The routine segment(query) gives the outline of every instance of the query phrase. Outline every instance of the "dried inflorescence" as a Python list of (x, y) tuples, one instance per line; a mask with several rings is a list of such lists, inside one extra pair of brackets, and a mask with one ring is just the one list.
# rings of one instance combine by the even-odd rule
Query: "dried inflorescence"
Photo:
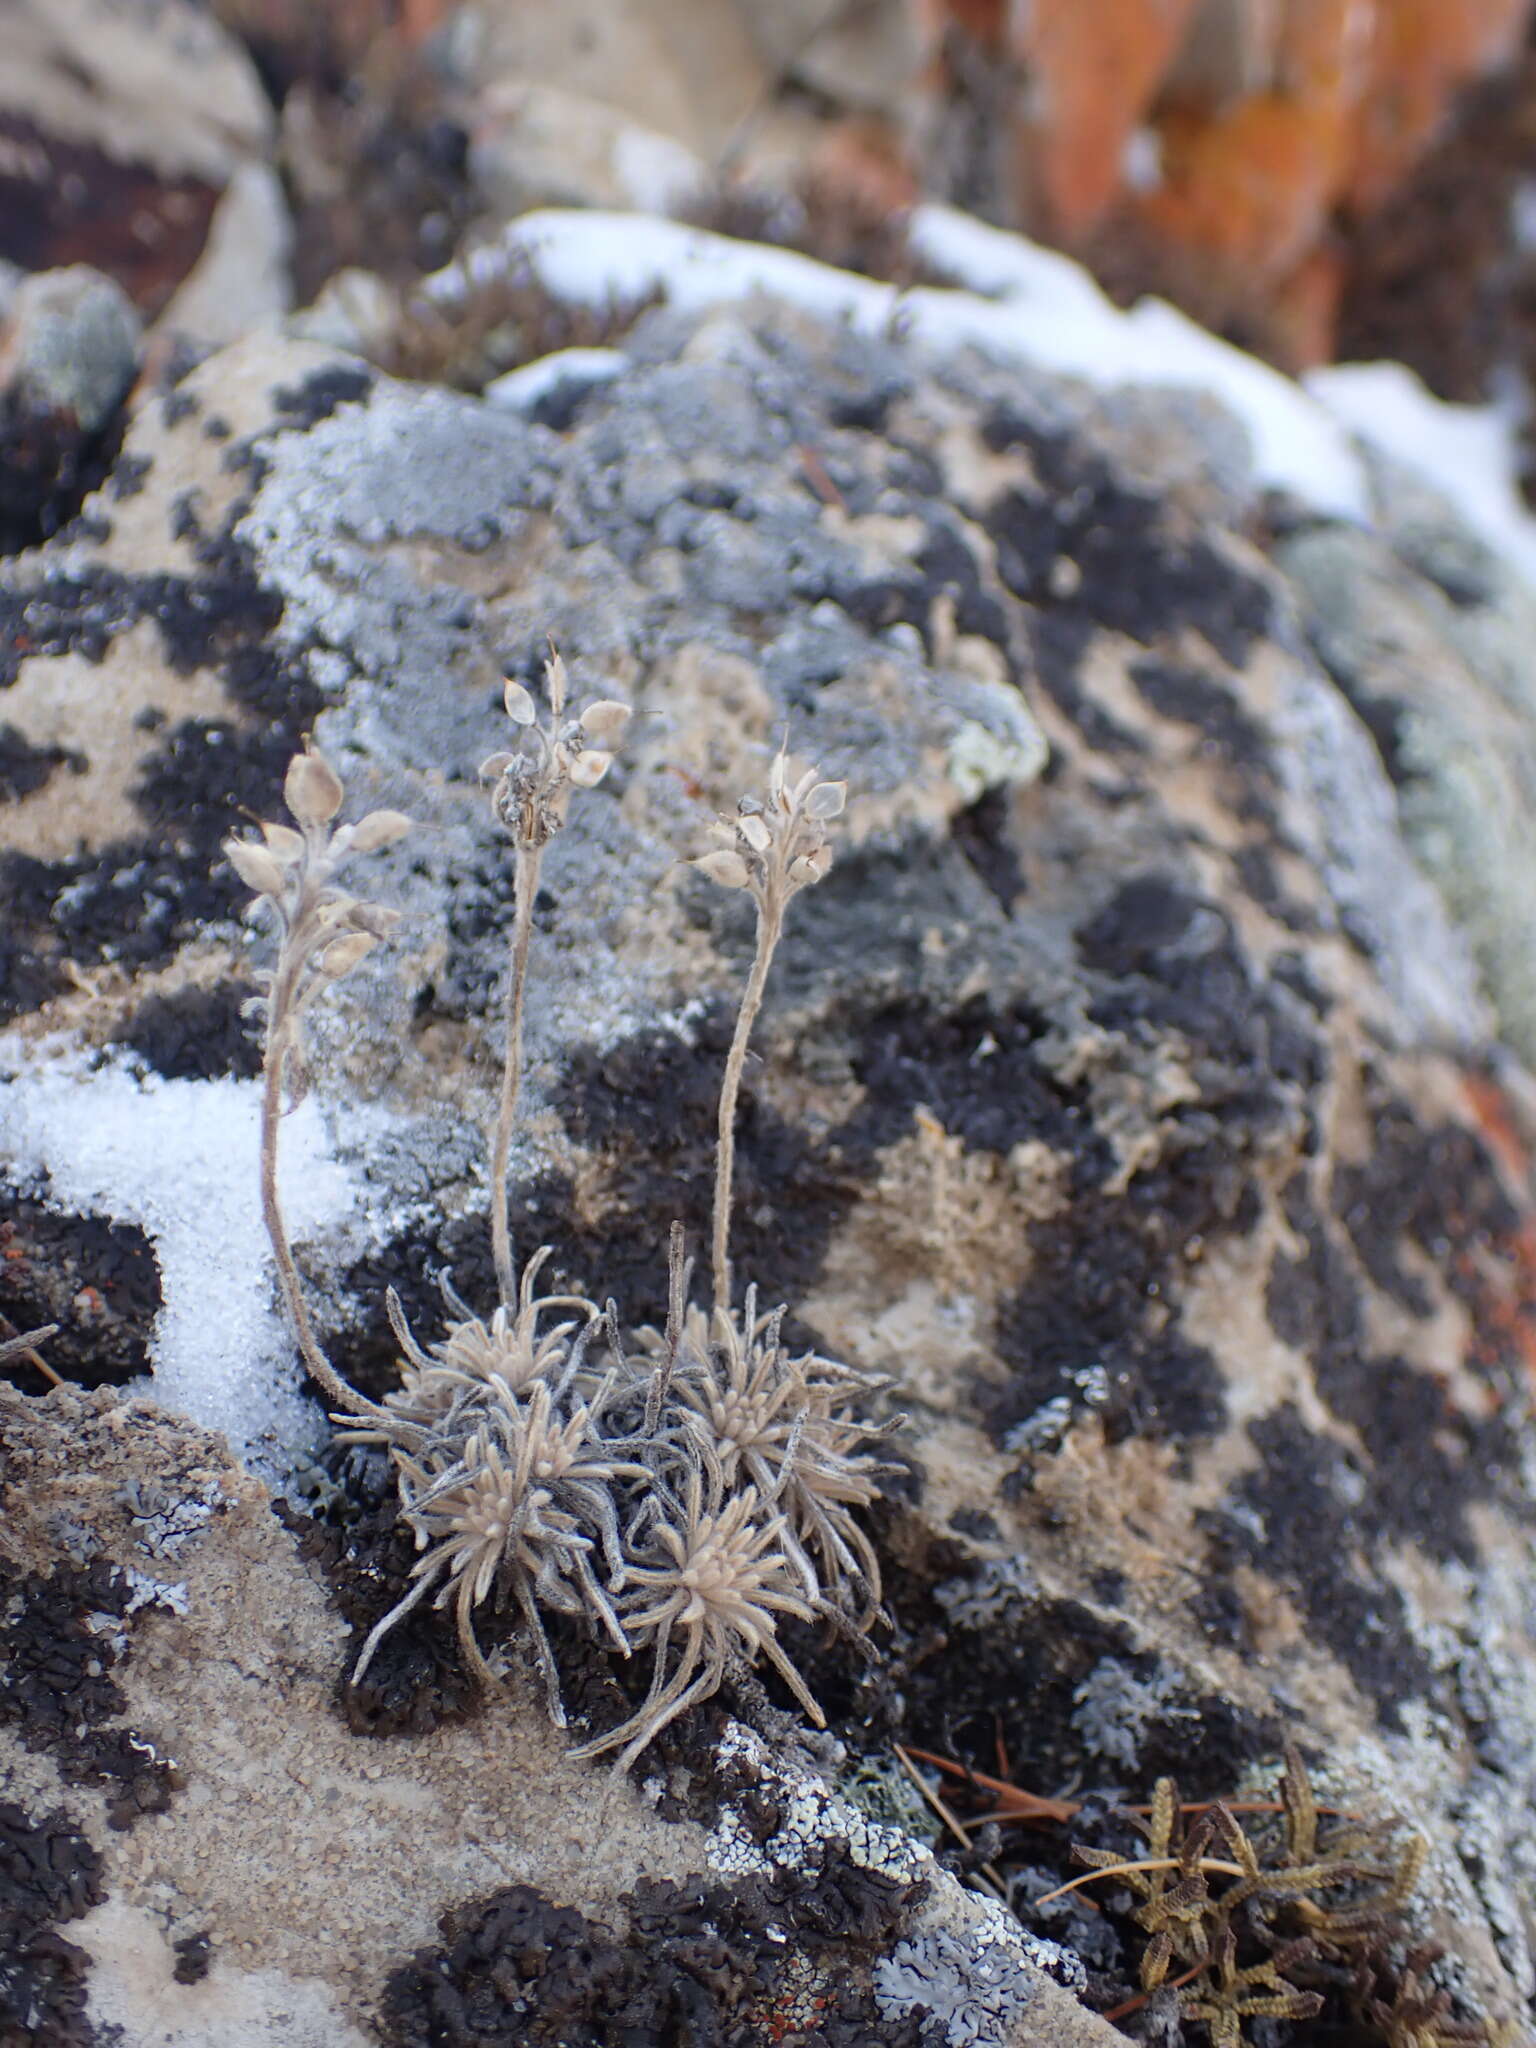
[(484, 763), (494, 815), (513, 845), (516, 889), (500, 1104), (491, 1146), (492, 1241), (500, 1301), (486, 1321), (445, 1287), (451, 1318), (441, 1339), (422, 1345), (391, 1290), (387, 1307), (402, 1353), (400, 1385), (380, 1402), (364, 1401), (333, 1372), (309, 1325), (276, 1199), (276, 1140), (284, 1087), (301, 1075), (297, 1031), (304, 1007), (382, 937), (394, 915), (350, 898), (333, 880), (343, 858), (393, 843), (409, 822), (390, 811), (335, 829), (344, 792), (329, 765), (310, 747), (290, 768), (286, 795), (300, 829), (263, 825), (263, 841), (230, 841), (235, 868), (278, 913), (279, 956), (268, 986), (262, 1189), (286, 1301), (308, 1366), (337, 1407), (345, 1439), (384, 1447), (393, 1465), (402, 1515), (421, 1551), (401, 1596), (367, 1636), (352, 1677), (360, 1681), (386, 1634), (424, 1600), (453, 1612), (465, 1665), (488, 1688), (500, 1682), (476, 1635), (476, 1618), (507, 1603), (518, 1610), (544, 1679), (552, 1720), (565, 1723), (546, 1615), (571, 1616), (619, 1654), (651, 1656), (650, 1689), (632, 1718), (575, 1752), (589, 1757), (618, 1748), (623, 1769), (677, 1716), (716, 1691), (731, 1671), (766, 1659), (818, 1726), (822, 1712), (777, 1637), (782, 1620), (824, 1620), (849, 1633), (866, 1633), (880, 1609), (879, 1561), (857, 1514), (874, 1500), (883, 1468), (868, 1447), (884, 1433), (856, 1411), (887, 1385), (810, 1351), (792, 1356), (782, 1341), (783, 1310), (761, 1315), (751, 1286), (738, 1312), (729, 1297), (728, 1237), (735, 1109), (743, 1060), (789, 900), (829, 869), (828, 825), (843, 809), (844, 787), (774, 762), (766, 805), (746, 799), (699, 866), (720, 885), (750, 890), (758, 906), (758, 948), (722, 1086), (714, 1240), (716, 1296), (711, 1317), (692, 1305), (680, 1228), (673, 1231), (667, 1329), (624, 1344), (615, 1311), (583, 1295), (538, 1292), (548, 1246), (514, 1269), (505, 1176), (521, 1080), (524, 996), (540, 859), (578, 792), (603, 780), (630, 717), (628, 706), (604, 699), (571, 716), (565, 668), (556, 655), (546, 667), (547, 712), (515, 681), (504, 696), (517, 744)]

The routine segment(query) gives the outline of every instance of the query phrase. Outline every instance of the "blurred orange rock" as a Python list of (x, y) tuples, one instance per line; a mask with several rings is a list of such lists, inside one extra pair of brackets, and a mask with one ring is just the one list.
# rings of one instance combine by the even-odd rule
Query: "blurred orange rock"
[(1349, 187), (1350, 200), (1364, 209), (1380, 203), (1405, 174), (1435, 134), (1457, 89), (1514, 55), (1532, 13), (1531, 0), (1399, 0), (1374, 0), (1374, 32), (1370, 54), (1370, 80), (1360, 106), (1355, 161)]
[(1352, 120), (1368, 75), (1361, 23), (1363, 0), (1288, 0), (1268, 89), (1247, 95), (1208, 119), (1173, 112), (1161, 123), (1162, 173), (1160, 185), (1132, 202), (1158, 235), (1207, 253), (1248, 284), (1292, 272), (1318, 242), (1351, 160)]
[(1025, 164), (1047, 221), (1068, 241), (1077, 240), (1095, 225), (1120, 191), (1126, 143), (1145, 115), (1160, 81), (1177, 52), (1195, 9), (1195, 0), (1108, 0), (1091, 7), (1078, 0), (1036, 0), (1014, 10), (1013, 48), (1029, 76), (1031, 101), (1024, 128)]
[[(1115, 221), (1166, 258), (1166, 280), (1194, 280), (1201, 315), (1272, 335), (1274, 351), (1288, 361), (1307, 362), (1328, 351), (1337, 281), (1327, 242), (1340, 213), (1370, 210), (1403, 181), (1447, 117), (1460, 90), (1514, 55), (1536, 8), (1536, 0), (1093, 0), (910, 0), (931, 49), (943, 50), (943, 26), (968, 37), (987, 62), (1017, 66), (1016, 187), (998, 200), (1025, 228), (1075, 248)], [(1150, 133), (1130, 178), (1128, 146), (1139, 128)]]

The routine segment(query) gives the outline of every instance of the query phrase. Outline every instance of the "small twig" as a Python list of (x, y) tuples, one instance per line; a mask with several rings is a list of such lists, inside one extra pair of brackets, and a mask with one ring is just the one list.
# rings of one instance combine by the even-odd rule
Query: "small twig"
[[(1036, 1906), (1047, 1904), (1099, 1879), (1117, 1877), (1129, 1872), (1186, 1869), (1185, 1860), (1177, 1856), (1128, 1861), (1089, 1871), (1031, 1902)], [(1241, 1866), (1227, 1861), (1201, 1857), (1194, 1862), (1193, 1868), (1203, 1873), (1226, 1874), (1241, 1878), (1247, 1875)]]
[[(1149, 2001), (1153, 1994), (1144, 1990), (1099, 2016), (1107, 2022), (1113, 2023), (1143, 2008)], [(1208, 1954), (1195, 1965), (1179, 1976), (1165, 1980), (1160, 1989), (1179, 1989), (1193, 1981), (1209, 1966), (1213, 1958)]]
[[(963, 1827), (936, 1789), (928, 1785), (912, 1760), (912, 1755), (894, 1742), (891, 1747), (920, 1794), (945, 1826), (954, 1834), (961, 1846), (969, 1850), (971, 1846)], [(1007, 1904), (1007, 1886), (1001, 1875), (991, 1863), (983, 1863), (978, 1867), (994, 1889), (999, 1900)]]
[[(996, 1796), (1003, 1804), (988, 1814), (964, 1818), (962, 1825), (974, 1827), (993, 1821), (1016, 1821), (1021, 1823), (1068, 1822), (1081, 1811), (1082, 1802), (1035, 1794), (1008, 1781), (947, 1758), (912, 1747), (908, 1754)], [(1181, 1802), (1177, 1810), (1185, 1816), (1200, 1815), (1220, 1804), (1232, 1813), (1277, 1814), (1286, 1810), (1279, 1800)], [(1365, 1816), (1343, 1809), (1319, 1804), (1316, 1810), (1319, 1815), (1360, 1822)], [(1118, 1809), (1128, 1814), (1143, 1815), (1151, 1813), (1150, 1805), (1140, 1804)]]
[(31, 1366), (45, 1377), (55, 1387), (66, 1384), (64, 1377), (48, 1364), (35, 1347), (56, 1334), (60, 1326), (56, 1324), (49, 1324), (0, 1341), (0, 1365), (8, 1365), (17, 1361)]
[(1031, 1793), (1000, 1779), (914, 1747), (910, 1753), (916, 1758), (950, 1774), (964, 1777), (968, 1782), (996, 1795), (1000, 1800), (1021, 1802), (1012, 1806), (1005, 1805), (985, 1819), (1014, 1819), (1022, 1821), (1047, 1821), (1063, 1823), (1075, 1817), (1080, 1810), (1081, 1802), (1057, 1799)]

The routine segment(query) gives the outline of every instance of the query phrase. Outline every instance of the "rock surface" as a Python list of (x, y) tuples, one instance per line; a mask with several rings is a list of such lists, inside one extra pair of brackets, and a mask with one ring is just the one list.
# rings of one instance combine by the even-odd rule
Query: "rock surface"
[(14, 0), (4, 15), (5, 60), (0, 72), (0, 255), (33, 270), (83, 260), (118, 280), (142, 308), (158, 309), (198, 258), (216, 201), (238, 168), (265, 157), (274, 133), (273, 115), (250, 56), (195, 0)]
[[(1409, 851), (1412, 807), (1305, 558), (1306, 531), (1245, 491), (1221, 423), (1213, 484), (1197, 408), (1170, 421), (974, 355), (948, 360), (760, 306), (640, 319), (621, 375), (578, 387), (556, 422), (384, 378), (316, 344), (258, 336), (141, 403), (113, 477), (70, 534), (0, 565), (0, 709), (17, 794), (0, 815), (7, 1067), (0, 1146), (28, 1170), (0, 1305), (19, 1324), (90, 1265), (148, 1277), (79, 1306), (118, 1362), (219, 1398), (238, 1451), (319, 1511), (273, 1519), (260, 1484), (197, 1432), (105, 1393), (7, 1401), (0, 1552), (73, 1614), (112, 1613), (132, 1639), (112, 1705), (155, 1753), (125, 1792), (85, 1744), (8, 1733), (6, 1799), (77, 1846), (74, 1942), (92, 2018), (190, 2041), (211, 2003), (258, 2041), (277, 2000), (327, 2041), (388, 2006), (403, 2041), (420, 1975), (470, 1982), (493, 1892), (519, 1883), (611, 1927), (642, 1873), (724, 1883), (703, 1845), (732, 1789), (718, 1705), (758, 1718), (783, 1756), (783, 1717), (749, 1696), (716, 1704), (625, 1787), (568, 1764), (527, 1697), (468, 1719), (448, 1634), (402, 1629), (347, 1727), (337, 1703), (345, 1626), (366, 1627), (410, 1553), (357, 1473), (315, 1473), (263, 1347), (231, 1356), (211, 1288), (199, 1348), (154, 1296), (189, 1226), (146, 1158), (25, 1122), (33, 1086), (183, 1101), (191, 1126), (254, 1087), (241, 1006), (260, 958), (218, 841), (243, 813), (273, 817), (287, 755), (312, 726), (357, 805), (406, 808), (421, 829), (378, 868), (408, 922), (316, 1021), (316, 1160), (344, 1178), (300, 1243), (337, 1363), (370, 1392), (393, 1383), (384, 1286), (429, 1330), (439, 1267), (475, 1302), (489, 1295), (482, 1160), (510, 882), (475, 776), (497, 738), (502, 669), (532, 683), (553, 635), (580, 689), (635, 702), (627, 751), (548, 856), (530, 1001), (529, 1121), (514, 1158), (514, 1224), (568, 1282), (659, 1321), (668, 1224), (705, 1230), (716, 1085), (751, 941), (741, 910), (683, 866), (709, 817), (761, 782), (780, 735), (852, 791), (833, 873), (794, 907), (743, 1096), (737, 1265), (827, 1350), (898, 1379), (912, 1475), (880, 1520), (893, 1626), (874, 1665), (806, 1646), (852, 1781), (896, 1740), (994, 1770), (1000, 1742), (1020, 1782), (1227, 1795), (1294, 1737), (1335, 1803), (1409, 1815), (1431, 1843), (1417, 1929), (1444, 1944), (1470, 2010), (1519, 2021), (1536, 1993), (1536, 1619), (1531, 1596), (1536, 1091), (1496, 1035), (1469, 941)], [(902, 1919), (911, 1869), (863, 1877), (843, 1815), (841, 1948), (808, 1906), (796, 1955), (851, 1958), (866, 2027), (922, 2024), (894, 2002), (944, 1947)], [(1453, 622), (1422, 606), (1415, 687), (1457, 689), (1466, 632), (1498, 607), (1467, 597)], [(1013, 2039), (1111, 2037), (1024, 1963)], [(206, 1521), (164, 1565), (146, 1563), (126, 1482)], [(195, 1199), (249, 1217), (255, 1171), (235, 1146)], [(574, 1708), (611, 1717), (616, 1680), (575, 1648)], [(1406, 576), (1402, 537), (1325, 534)], [(212, 1933), (209, 1974), (180, 1984), (177, 1945)], [(273, 1874), (257, 1914), (233, 1882), (244, 1857)], [(158, 1580), (131, 1617), (115, 1568)], [(60, 1355), (75, 1378), (97, 1377), (77, 1329)], [(464, 1826), (444, 1788), (468, 1774), (477, 1818)], [(100, 1801), (147, 1801), (114, 1838)], [(40, 1480), (78, 1475), (45, 1512)]]

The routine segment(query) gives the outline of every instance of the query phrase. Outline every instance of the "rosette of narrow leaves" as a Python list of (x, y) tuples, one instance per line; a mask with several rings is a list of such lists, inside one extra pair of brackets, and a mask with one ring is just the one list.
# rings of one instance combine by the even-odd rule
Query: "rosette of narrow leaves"
[(880, 1604), (881, 1578), (875, 1550), (855, 1513), (876, 1499), (879, 1476), (890, 1469), (869, 1454), (868, 1445), (902, 1426), (903, 1416), (873, 1425), (850, 1413), (853, 1403), (888, 1388), (889, 1379), (860, 1374), (813, 1351), (791, 1357), (781, 1340), (784, 1309), (758, 1316), (755, 1287), (748, 1287), (740, 1317), (717, 1308), (711, 1319), (695, 1306), (686, 1310), (680, 1342), (648, 1329), (637, 1334), (641, 1345), (668, 1374), (672, 1404), (695, 1454), (728, 1490), (752, 1486), (767, 1510), (783, 1515), (781, 1545), (809, 1600), (819, 1611), (836, 1613), (862, 1631), (871, 1625)]
[[(652, 1684), (640, 1709), (625, 1723), (571, 1753), (585, 1759), (624, 1745), (617, 1767), (623, 1771), (671, 1721), (718, 1689), (732, 1663), (752, 1664), (762, 1655), (770, 1661), (818, 1728), (826, 1726), (823, 1714), (802, 1677), (777, 1641), (778, 1620), (784, 1615), (810, 1620), (815, 1611), (799, 1590), (783, 1548), (785, 1522), (782, 1514), (765, 1514), (754, 1487), (726, 1494), (717, 1475), (689, 1465), (683, 1499), (671, 1504), (660, 1491), (650, 1494), (642, 1520), (648, 1533), (643, 1554), (625, 1568), (620, 1620), (634, 1648), (651, 1647), (654, 1658)], [(670, 1654), (675, 1643), (679, 1655), (669, 1674)]]
[[(424, 1348), (411, 1332), (398, 1296), (392, 1288), (385, 1297), (391, 1325), (402, 1349), (401, 1386), (384, 1397), (386, 1407), (410, 1421), (433, 1425), (477, 1389), (488, 1398), (497, 1385), (517, 1395), (541, 1379), (560, 1392), (581, 1372), (587, 1345), (607, 1325), (597, 1305), (582, 1295), (537, 1293), (538, 1276), (553, 1252), (549, 1246), (540, 1248), (523, 1268), (516, 1305), (498, 1307), (488, 1321), (476, 1317), (446, 1281), (442, 1283), (444, 1298), (455, 1315), (441, 1339)], [(578, 1310), (578, 1314), (541, 1329), (543, 1317), (560, 1309)]]
[(563, 1417), (548, 1384), (539, 1379), (522, 1399), (497, 1383), (447, 1418), (443, 1429), (412, 1452), (393, 1444), (403, 1514), (425, 1553), (413, 1567), (411, 1588), (370, 1633), (352, 1675), (355, 1685), (364, 1675), (381, 1640), (436, 1586), (435, 1606), (452, 1607), (464, 1661), (481, 1683), (496, 1690), (500, 1681), (480, 1650), (473, 1628), (474, 1613), (498, 1588), (510, 1593), (521, 1610), (544, 1678), (550, 1716), (557, 1727), (566, 1725), (555, 1664), (539, 1610), (585, 1617), (599, 1626), (622, 1656), (630, 1654), (630, 1640), (591, 1564), (594, 1551), (602, 1555), (611, 1579), (624, 1567), (615, 1493), (626, 1480), (648, 1480), (648, 1469), (622, 1456), (597, 1427), (607, 1387)]

